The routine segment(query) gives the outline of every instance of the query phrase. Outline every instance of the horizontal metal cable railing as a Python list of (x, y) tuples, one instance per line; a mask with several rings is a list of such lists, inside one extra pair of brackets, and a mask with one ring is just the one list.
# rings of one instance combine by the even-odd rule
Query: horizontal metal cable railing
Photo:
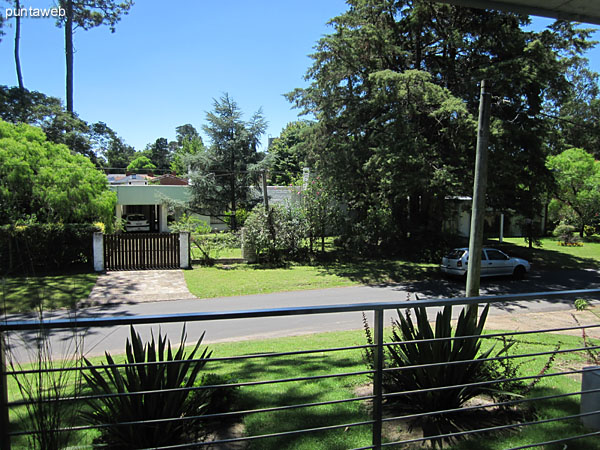
[[(190, 427), (205, 432), (201, 439), (188, 430), (184, 435), (186, 441), (150, 447), (154, 449), (215, 448), (232, 444), (251, 446), (258, 441), (261, 445), (278, 440), (274, 447), (285, 448), (285, 441), (316, 434), (318, 440), (333, 434), (354, 450), (412, 445), (433, 441), (446, 446), (459, 439), (501, 439), (513, 430), (522, 430), (559, 423), (570, 424), (570, 435), (549, 435), (545, 442), (520, 442), (512, 450), (596, 438), (600, 431), (585, 428), (578, 422), (583, 418), (600, 416), (597, 410), (581, 412), (577, 409), (582, 396), (600, 396), (600, 388), (584, 389), (577, 383), (589, 371), (586, 360), (600, 352), (600, 340), (588, 339), (588, 332), (600, 329), (600, 323), (534, 330), (479, 333), (392, 341), (385, 334), (384, 321), (415, 308), (499, 304), (506, 302), (563, 299), (577, 297), (600, 298), (600, 289), (462, 298), (306, 307), (151, 316), (75, 318), (48, 320), (0, 320), (0, 449), (10, 450), (43, 433), (86, 435), (95, 436), (104, 430), (129, 429), (149, 430), (153, 427)], [(172, 323), (195, 324), (210, 321), (309, 315), (358, 312), (373, 314), (374, 322), (363, 345), (350, 345), (198, 358), (183, 360), (128, 363), (118, 359), (111, 364), (85, 361), (78, 357), (59, 366), (53, 364), (15, 363), (12, 353), (19, 345), (16, 336), (24, 332), (38, 332), (44, 338), (28, 342), (35, 350), (55, 332), (90, 330), (109, 327), (153, 325)], [(89, 414), (100, 401), (119, 401), (125, 398), (151, 399), (156, 395), (191, 397), (199, 393), (223, 393), (236, 388), (241, 398), (261, 388), (280, 392), (280, 397), (294, 399), (294, 388), (303, 383), (316, 387), (332, 380), (346, 386), (365, 385), (363, 392), (348, 395), (348, 388), (335, 398), (300, 398), (297, 402), (242, 404), (238, 409), (204, 412), (201, 408), (192, 413), (156, 418), (141, 417), (115, 423), (90, 423), (79, 418), (71, 423), (47, 421), (47, 428), (41, 428), (25, 417), (32, 411), (43, 411), (46, 403), (57, 409), (74, 405)], [(180, 385), (164, 389), (131, 389), (125, 392), (95, 393), (82, 380), (80, 392), (71, 392), (68, 381), (59, 396), (40, 399), (15, 387), (15, 380), (51, 380), (62, 376), (62, 382), (93, 371), (109, 373), (150, 370), (177, 370), (185, 364), (208, 364), (211, 371), (227, 372), (234, 364), (253, 364), (264, 372), (273, 365), (293, 363), (298, 368), (294, 376), (278, 376), (278, 371), (255, 380), (250, 372), (238, 374), (239, 379), (209, 384)], [(409, 359), (399, 366), (392, 356), (440, 344), (450, 352), (472, 341), (477, 345), (477, 357), (464, 359), (459, 357), (425, 358), (417, 364)], [(239, 421), (262, 415), (280, 423), (270, 424), (270, 429), (224, 437), (211, 433), (216, 422)], [(436, 407), (428, 409), (415, 401), (427, 397), (443, 399), (468, 390), (477, 392), (471, 401), (452, 406), (440, 400)], [(580, 338), (571, 338), (567, 348), (526, 340), (557, 333), (581, 333)], [(327, 411), (300, 428), (286, 429), (287, 421), (271, 418), (294, 413), (308, 417), (321, 408)], [(305, 360), (331, 368), (325, 373), (301, 366)], [(473, 372), (476, 377), (451, 379), (450, 374), (461, 370)], [(482, 352), (494, 346), (508, 347), (508, 352)], [(411, 375), (418, 384), (406, 386), (405, 376)], [(338, 370), (335, 357), (349, 361)], [(405, 430), (401, 433), (387, 433), (389, 426)], [(521, 393), (504, 391), (508, 386), (519, 387)], [(73, 346), (78, 356), (82, 349), (79, 342)], [(351, 411), (335, 409), (358, 404)], [(558, 389), (554, 380), (566, 380)], [(527, 348), (521, 352), (516, 351), (520, 344)], [(348, 438), (349, 430), (359, 430)], [(53, 358), (47, 351), (42, 358)], [(423, 431), (408, 433), (409, 428)], [(461, 417), (470, 417), (463, 425)]]

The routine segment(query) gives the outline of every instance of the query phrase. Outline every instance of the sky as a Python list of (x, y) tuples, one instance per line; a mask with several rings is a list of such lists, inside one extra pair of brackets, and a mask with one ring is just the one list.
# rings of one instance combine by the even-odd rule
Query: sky
[[(278, 136), (287, 123), (298, 119), (298, 113), (282, 94), (308, 84), (303, 78), (311, 63), (309, 56), (320, 37), (332, 31), (326, 21), (346, 11), (347, 5), (341, 0), (176, 0), (137, 0), (128, 15), (124, 16), (112, 34), (107, 26), (75, 33), (74, 92), (74, 109), (80, 117), (90, 123), (101, 121), (106, 123), (129, 144), (140, 150), (161, 136), (173, 141), (177, 126), (191, 122), (200, 132), (207, 113), (213, 109), (214, 100), (227, 93), (236, 101), (247, 121), (260, 107), (269, 125), (262, 141)], [(64, 31), (56, 27), (54, 19), (24, 18), (22, 22), (21, 45), (21, 64), (26, 88), (65, 99)], [(0, 44), (0, 85), (17, 85), (13, 55), (14, 28), (8, 28)], [(48, 8), (54, 3), (48, 0), (22, 0), (23, 7)], [(600, 47), (587, 54), (593, 70), (600, 72)], [(534, 19), (533, 27), (539, 29), (553, 22), (548, 19)], [(595, 39), (600, 41), (600, 32), (595, 32)]]

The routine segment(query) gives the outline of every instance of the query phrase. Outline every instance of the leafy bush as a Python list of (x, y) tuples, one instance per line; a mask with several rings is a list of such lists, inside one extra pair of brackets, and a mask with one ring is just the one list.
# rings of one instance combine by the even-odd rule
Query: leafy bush
[[(416, 318), (415, 324), (408, 309), (404, 314), (398, 311), (399, 319), (393, 321), (391, 341), (399, 344), (387, 347), (385, 366), (389, 370), (384, 372), (383, 387), (386, 393), (410, 392), (411, 393), (388, 397), (397, 408), (419, 413), (428, 413), (459, 408), (472, 398), (485, 394), (492, 396), (506, 394), (493, 385), (473, 386), (469, 384), (490, 381), (490, 371), (488, 363), (484, 360), (492, 355), (493, 347), (485, 351), (481, 350), (481, 336), (489, 308), (487, 304), (478, 320), (478, 305), (469, 305), (461, 311), (454, 334), (452, 328), (452, 306), (447, 306), (437, 314), (434, 331), (429, 323), (426, 308), (416, 306), (413, 310)], [(426, 416), (415, 419), (413, 424), (421, 427), (425, 436), (433, 436), (457, 431), (461, 426), (461, 413), (446, 413)], [(367, 360), (373, 369), (372, 350), (367, 353)], [(370, 331), (365, 320), (367, 339), (372, 344)], [(510, 344), (506, 344), (497, 354), (503, 354), (510, 348)], [(425, 367), (419, 366), (442, 363), (442, 364)], [(434, 440), (434, 445), (440, 443)], [(446, 387), (459, 386), (455, 388)]]
[(306, 233), (306, 223), (301, 208), (291, 204), (285, 205), (275, 205), (269, 208), (268, 212), (261, 206), (254, 208), (246, 221), (244, 229), (244, 244), (253, 247), (260, 260), (272, 261), (280, 259), (284, 252), (287, 257), (296, 255), (300, 248), (302, 240)]
[[(153, 335), (150, 342), (146, 344), (131, 326), (131, 342), (128, 338), (126, 345), (126, 363), (130, 364), (122, 370), (112, 366), (116, 363), (109, 353), (105, 353), (107, 366), (97, 370), (89, 361), (85, 360), (89, 372), (83, 375), (94, 395), (109, 396), (88, 401), (92, 411), (85, 414), (85, 418), (93, 425), (110, 424), (101, 428), (100, 441), (112, 449), (132, 449), (181, 444), (184, 440), (189, 425), (179, 419), (198, 414), (198, 408), (192, 408), (190, 403), (191, 391), (186, 389), (192, 388), (199, 374), (212, 354), (206, 347), (199, 357), (200, 361), (193, 360), (200, 347), (204, 335), (200, 338), (191, 352), (187, 356), (184, 351), (186, 336), (184, 326), (178, 350), (173, 354), (170, 342), (159, 333), (156, 342)], [(179, 363), (168, 363), (173, 361), (182, 361)], [(158, 422), (151, 421), (166, 420)]]
[(100, 230), (96, 225), (82, 224), (63, 224), (59, 223), (47, 224), (34, 224), (25, 225), (8, 225), (0, 226), (0, 273), (30, 274), (55, 270), (61, 270), (74, 265), (83, 265), (91, 270), (93, 261), (92, 234)]
[(597, 233), (600, 229), (593, 225), (585, 225), (584, 228), (584, 232), (586, 236), (592, 236)]
[(574, 301), (574, 305), (577, 311), (582, 311), (586, 309), (589, 305), (589, 302), (586, 300), (582, 298), (579, 298)]
[(235, 224), (237, 228), (243, 227), (247, 218), (249, 213), (246, 209), (242, 208), (238, 208), (235, 212), (229, 211), (225, 212), (223, 219), (223, 221), (232, 229), (233, 221), (233, 216), (235, 216)]
[(579, 237), (575, 235), (575, 227), (564, 223), (562, 223), (557, 226), (553, 232), (554, 236), (558, 237), (560, 243), (564, 245), (576, 245), (579, 241)]

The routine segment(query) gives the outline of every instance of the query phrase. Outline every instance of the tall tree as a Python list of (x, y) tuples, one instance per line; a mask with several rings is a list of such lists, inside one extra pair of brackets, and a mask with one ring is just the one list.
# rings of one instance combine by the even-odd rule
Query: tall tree
[(159, 138), (153, 143), (147, 145), (144, 151), (144, 155), (148, 157), (158, 170), (164, 171), (169, 169), (170, 164), (171, 160), (171, 148), (167, 139), (165, 138)]
[(549, 156), (547, 160), (548, 167), (552, 172), (556, 183), (554, 193), (559, 204), (562, 208), (564, 219), (577, 227), (583, 238), (585, 226), (594, 223), (600, 215), (600, 161), (596, 161), (591, 154), (582, 149), (571, 148), (555, 156)]
[[(24, 89), (24, 85), (21, 67), (20, 58), (20, 46), (21, 24), (21, 19), (20, 14), (15, 14), (15, 27), (14, 50), (14, 55), (18, 84), (19, 88), (22, 90)], [(21, 7), (20, 0), (15, 0), (14, 2), (16, 11), (20, 11)]]
[(135, 157), (135, 150), (132, 146), (128, 145), (119, 137), (115, 131), (102, 122), (98, 122), (90, 125), (90, 143), (102, 166), (109, 169), (124, 170)]
[(170, 165), (170, 169), (178, 175), (180, 176), (186, 174), (188, 171), (185, 161), (188, 156), (199, 154), (205, 151), (205, 148), (202, 140), (196, 128), (190, 124), (187, 124), (176, 127), (176, 139)]
[(308, 165), (309, 154), (309, 140), (311, 123), (307, 121), (296, 121), (288, 123), (282, 131), (280, 136), (273, 139), (268, 150), (270, 162), (270, 183), (274, 185), (287, 185), (291, 183), (302, 175), (302, 168)]
[(187, 158), (192, 170), (192, 198), (190, 206), (197, 211), (206, 214), (222, 217), (226, 211), (231, 211), (231, 227), (236, 230), (235, 212), (241, 207), (248, 207), (253, 201), (249, 194), (250, 187), (257, 183), (259, 163), (263, 155), (258, 150), (260, 136), (265, 132), (266, 122), (260, 110), (253, 115), (247, 122), (242, 119), (242, 113), (237, 104), (227, 93), (218, 100), (214, 100), (214, 111), (207, 113), (207, 124), (203, 127), (210, 140), (211, 144), (207, 150)]
[[(475, 144), (472, 119), (478, 108), (478, 80), (490, 79), (497, 100), (492, 111), (492, 131), (490, 139), (490, 166), (495, 169), (489, 180), (488, 201), (499, 208), (513, 206), (515, 197), (522, 198), (523, 209), (537, 209), (531, 202), (538, 197), (534, 182), (550, 176), (544, 164), (546, 153), (544, 142), (550, 128), (541, 115), (547, 97), (559, 98), (568, 88), (563, 54), (579, 54), (589, 47), (588, 32), (563, 21), (540, 33), (523, 30), (530, 23), (527, 16), (466, 8), (417, 0), (349, 0), (349, 11), (329, 21), (335, 31), (320, 40), (312, 57), (314, 62), (305, 75), (310, 85), (289, 94), (289, 98), (305, 112), (317, 117), (322, 139), (317, 149), (318, 163), (327, 186), (349, 202), (354, 225), (374, 234), (372, 241), (381, 243), (388, 239), (438, 228), (444, 216), (443, 199), (449, 195), (466, 195), (470, 193)], [(515, 179), (524, 181), (515, 189)]]
[(73, 113), (73, 67), (74, 61), (73, 36), (77, 28), (88, 30), (95, 27), (103, 25), (108, 25), (113, 33), (115, 32), (115, 26), (120, 20), (122, 15), (127, 13), (133, 4), (133, 0), (126, 0), (122, 1), (112, 0), (59, 0), (59, 4), (66, 12), (65, 17), (60, 19), (58, 25), (65, 28), (65, 36), (66, 76), (66, 106), (68, 112)]

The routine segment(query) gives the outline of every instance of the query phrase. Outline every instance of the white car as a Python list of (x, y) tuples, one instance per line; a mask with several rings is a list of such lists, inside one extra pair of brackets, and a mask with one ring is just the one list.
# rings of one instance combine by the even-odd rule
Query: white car
[(126, 232), (146, 231), (150, 231), (150, 226), (148, 221), (143, 214), (129, 214), (126, 219), (125, 228)]
[[(516, 278), (523, 278), (530, 270), (530, 263), (523, 259), (509, 256), (500, 250), (489, 248), (483, 248), (481, 256), (481, 277), (512, 275)], [(468, 264), (468, 248), (456, 248), (442, 259), (441, 270), (444, 274), (459, 276), (466, 276)]]

